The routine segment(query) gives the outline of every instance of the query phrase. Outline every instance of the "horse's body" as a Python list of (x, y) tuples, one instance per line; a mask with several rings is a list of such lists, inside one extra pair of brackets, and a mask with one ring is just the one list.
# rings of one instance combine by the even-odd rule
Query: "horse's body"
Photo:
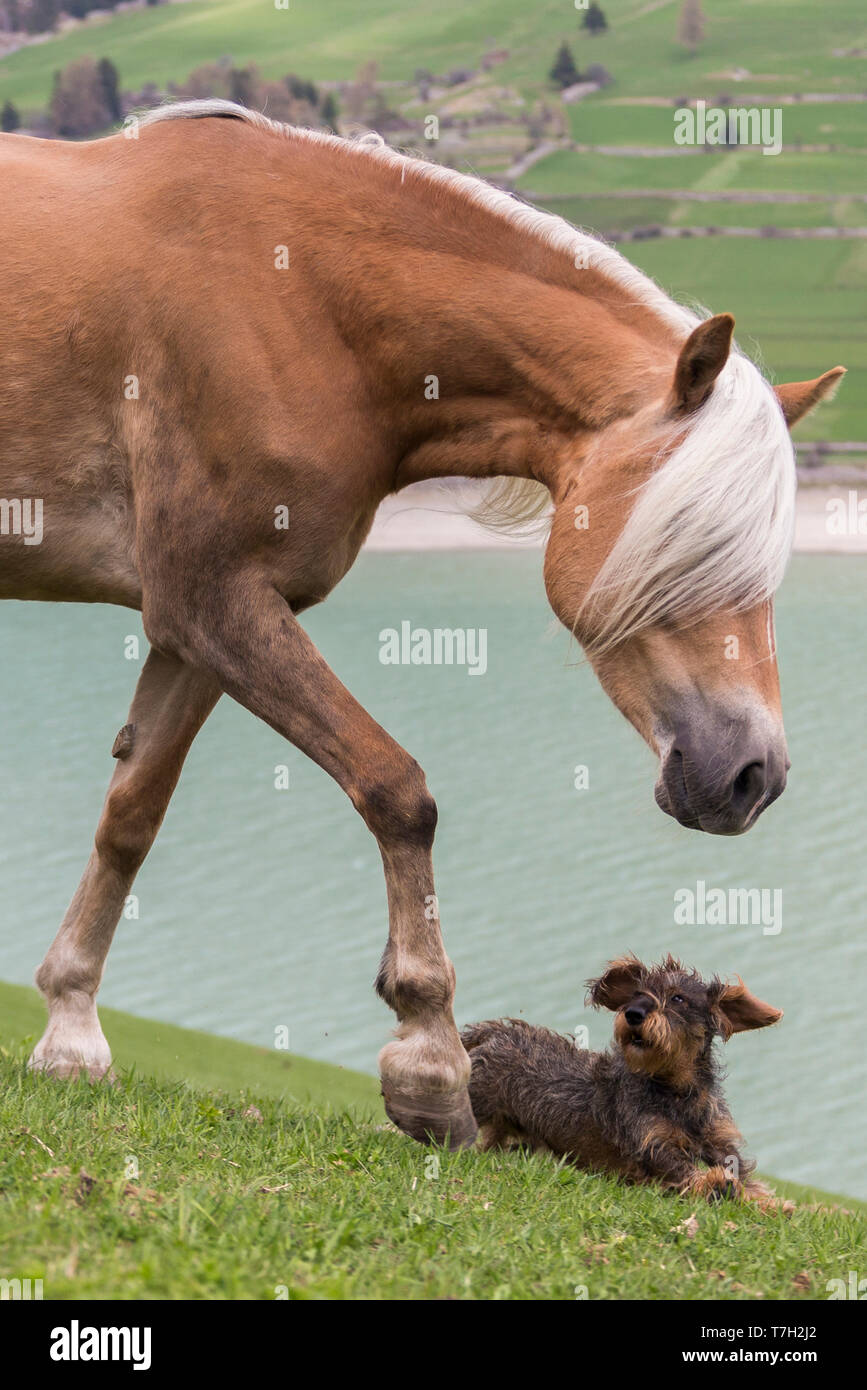
[[(323, 766), (346, 791), (380, 843), (388, 888), (390, 935), (376, 986), (401, 1020), (380, 1061), (388, 1112), (410, 1133), (469, 1141), (475, 1130), (465, 1093), (469, 1065), (452, 1021), (453, 971), (430, 913), (435, 808), (418, 765), (357, 705), (319, 656), (293, 615), (324, 599), (352, 565), (383, 497), (413, 481), (452, 474), (542, 483), (555, 504), (544, 577), (555, 612), (581, 638), (607, 691), (660, 756), (659, 804), (685, 824), (728, 834), (746, 828), (783, 787), (786, 763), (771, 631), (771, 601), (789, 542), (794, 468), (784, 426), (825, 395), (841, 371), (772, 393), (749, 362), (729, 354), (732, 321), (724, 315), (700, 325), (607, 248), (478, 184), (381, 150), (275, 128), (245, 111), (205, 106), (157, 112), (131, 134), (82, 145), (0, 137), (2, 284), (0, 288), (0, 496), (14, 521), (16, 499), (42, 499), (45, 535), (32, 545), (7, 524), (0, 539), (0, 597), (117, 603), (141, 610), (151, 648), (114, 755), (118, 758), (88, 868), (38, 977), (51, 1016), (32, 1063), (58, 1074), (105, 1074), (111, 1059), (94, 1006), (105, 958), (126, 894), (160, 824), (192, 739), (223, 691), (235, 697)], [(589, 529), (575, 529), (576, 505), (589, 507)]]

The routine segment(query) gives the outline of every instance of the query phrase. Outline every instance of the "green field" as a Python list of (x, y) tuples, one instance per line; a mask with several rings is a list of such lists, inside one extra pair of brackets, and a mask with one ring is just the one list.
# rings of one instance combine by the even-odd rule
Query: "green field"
[(834, 48), (867, 47), (867, 16), (860, 0), (837, 0), (825, 7), (806, 0), (707, 0), (708, 34), (698, 54), (693, 57), (674, 42), (678, 0), (605, 0), (610, 31), (592, 39), (580, 33), (580, 14), (562, 0), (539, 0), (530, 7), (521, 0), (442, 0), (434, 7), (410, 5), (403, 0), (370, 0), (361, 7), (352, 0), (331, 0), (325, 5), (293, 0), (288, 10), (276, 10), (270, 0), (191, 0), (100, 20), (50, 42), (18, 51), (0, 64), (0, 92), (28, 108), (46, 103), (54, 69), (86, 53), (113, 58), (127, 88), (182, 79), (195, 65), (228, 53), (237, 62), (257, 61), (265, 73), (277, 75), (289, 70), (314, 79), (348, 79), (365, 60), (378, 60), (383, 78), (404, 81), (421, 65), (436, 72), (464, 64), (475, 66), (483, 49), (492, 45), (510, 49), (509, 61), (496, 69), (497, 79), (535, 90), (550, 66), (556, 45), (565, 37), (574, 43), (577, 65), (600, 61), (616, 76), (619, 95), (712, 95), (731, 88), (730, 70), (737, 65), (751, 70), (740, 86), (766, 93), (863, 91), (863, 61), (832, 57)]
[(849, 372), (836, 398), (803, 422), (796, 432), (797, 439), (867, 440), (867, 337), (864, 330), (867, 301), (867, 241), (822, 242), (706, 239), (631, 243), (624, 248), (632, 259), (680, 299), (691, 299), (736, 316), (739, 343), (778, 380), (808, 379), (841, 362)]
[(115, 1085), (58, 1082), (26, 1073), (25, 1057), (43, 1025), (44, 1009), (34, 991), (0, 984), (0, 1276), (43, 1280), (45, 1299), (553, 1299), (826, 1299), (826, 1283), (864, 1265), (866, 1204), (785, 1183), (775, 1183), (779, 1195), (796, 1201), (795, 1212), (769, 1214), (727, 1202), (707, 1206), (562, 1167), (543, 1156), (446, 1152), (420, 1147), (385, 1124), (375, 1080), (351, 1072), (106, 1010), (102, 1014), (120, 1075)]
[[(520, 178), (520, 186), (542, 200), (547, 196), (568, 194), (575, 191), (687, 189), (711, 192), (756, 191), (827, 194), (832, 188), (839, 197), (867, 192), (867, 160), (855, 151), (822, 154), (785, 151), (775, 156), (764, 156), (759, 150), (744, 149), (654, 158), (637, 155), (608, 155), (561, 149), (535, 164)], [(867, 226), (867, 202), (863, 206), (864, 222)]]
[[(661, 147), (671, 145), (674, 124), (674, 108), (671, 104), (664, 106), (638, 106), (622, 103), (620, 98), (606, 93), (568, 107), (570, 137), (578, 143), (607, 146)], [(781, 126), (784, 145), (840, 146), (861, 151), (867, 150), (867, 103), (854, 102), (782, 106)], [(730, 86), (726, 94), (731, 105), (740, 106), (744, 100), (736, 86)], [(720, 94), (711, 90), (704, 94), (709, 101), (715, 102)]]

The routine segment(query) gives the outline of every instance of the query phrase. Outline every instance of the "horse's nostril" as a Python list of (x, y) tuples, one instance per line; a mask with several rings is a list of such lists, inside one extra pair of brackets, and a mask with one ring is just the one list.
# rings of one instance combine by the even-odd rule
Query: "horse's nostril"
[(754, 761), (745, 765), (736, 776), (732, 785), (732, 803), (734, 807), (749, 810), (754, 806), (766, 788), (766, 764), (762, 761)]

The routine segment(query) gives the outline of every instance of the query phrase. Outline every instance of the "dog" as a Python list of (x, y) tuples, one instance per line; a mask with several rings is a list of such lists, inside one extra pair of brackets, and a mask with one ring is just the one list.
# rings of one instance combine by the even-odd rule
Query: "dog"
[(714, 977), (707, 983), (671, 956), (648, 968), (632, 954), (613, 960), (600, 978), (588, 981), (588, 1004), (615, 1012), (614, 1043), (605, 1053), (578, 1048), (573, 1039), (516, 1019), (490, 1020), (465, 1027), (461, 1037), (471, 1060), (470, 1100), (480, 1131), (480, 1148), (526, 1146), (564, 1157), (580, 1168), (613, 1173), (630, 1183), (652, 1183), (712, 1200), (727, 1197), (770, 1204), (773, 1194), (750, 1177), (756, 1165), (741, 1154), (742, 1140), (723, 1097), (714, 1039), (778, 1023), (783, 1012), (753, 996), (739, 978), (733, 985)]

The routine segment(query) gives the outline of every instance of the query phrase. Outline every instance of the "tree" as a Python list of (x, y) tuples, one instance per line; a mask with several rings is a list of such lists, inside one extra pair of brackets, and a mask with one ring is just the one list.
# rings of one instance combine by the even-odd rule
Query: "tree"
[(284, 80), (291, 95), (297, 100), (304, 101), (313, 106), (318, 105), (318, 94), (315, 84), (294, 74), (288, 74)]
[(549, 74), (550, 79), (562, 90), (580, 81), (580, 75), (575, 65), (571, 51), (565, 40), (561, 45), (556, 57), (555, 62)]
[(27, 32), (33, 34), (45, 32), (53, 29), (59, 16), (60, 7), (59, 0), (33, 0), (26, 12), (24, 19), (25, 28)]
[(584, 75), (585, 81), (597, 83), (601, 87), (609, 86), (615, 80), (603, 64), (595, 63), (589, 65)]
[(118, 70), (109, 58), (101, 58), (97, 65), (97, 74), (105, 107), (112, 121), (119, 121), (122, 117), (122, 110), (119, 92), (119, 77)]
[(22, 28), (18, 0), (4, 0), (0, 5), (0, 32), (15, 33)]
[(338, 109), (336, 101), (334, 97), (331, 93), (327, 93), (322, 102), (320, 113), (323, 124), (333, 130), (336, 128), (338, 113)]
[(2, 111), (0, 111), (0, 130), (6, 133), (10, 133), (14, 132), (20, 128), (21, 122), (19, 114), (16, 107), (8, 100), (3, 103)]
[(82, 58), (67, 65), (62, 71), (55, 73), (50, 110), (53, 127), (58, 135), (69, 138), (83, 136), (105, 129), (111, 122), (111, 116), (105, 102), (104, 90), (97, 65), (92, 58)]
[(245, 68), (232, 68), (229, 77), (229, 99), (237, 104), (253, 109), (256, 105), (256, 73), (252, 67)]
[(378, 73), (378, 63), (370, 61), (360, 67), (353, 82), (346, 91), (344, 98), (344, 105), (349, 121), (371, 123), (370, 111), (377, 103), (376, 81)]
[(601, 7), (596, 3), (592, 3), (586, 11), (582, 23), (582, 27), (588, 30), (591, 36), (605, 31), (608, 27), (607, 21)]
[(678, 41), (694, 53), (704, 38), (706, 20), (699, 0), (684, 0), (679, 17), (677, 35)]

